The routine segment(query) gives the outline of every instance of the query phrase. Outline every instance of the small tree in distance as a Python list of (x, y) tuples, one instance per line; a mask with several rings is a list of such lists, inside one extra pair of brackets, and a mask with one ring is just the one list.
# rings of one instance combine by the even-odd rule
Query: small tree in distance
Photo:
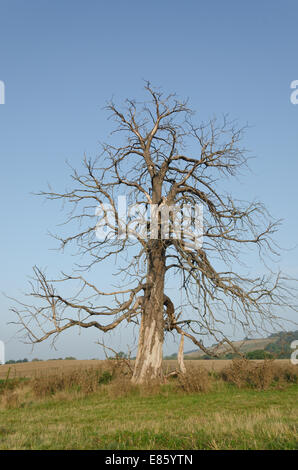
[[(216, 350), (209, 351), (202, 339), (213, 337), (220, 347), (224, 342), (232, 345), (224, 333), (224, 323), (241, 326), (244, 330), (265, 328), (279, 321), (278, 309), (289, 308), (297, 310), (287, 277), (280, 273), (257, 276), (243, 274), (243, 269), (239, 263), (243, 247), (255, 247), (261, 258), (277, 250), (271, 237), (278, 225), (270, 216), (262, 203), (238, 201), (221, 189), (226, 181), (236, 176), (247, 163), (246, 151), (240, 146), (243, 129), (239, 129), (225, 117), (221, 123), (214, 119), (199, 125), (193, 123), (193, 114), (186, 101), (179, 101), (174, 94), (166, 95), (147, 83), (145, 87), (149, 100), (141, 104), (129, 99), (122, 110), (111, 101), (106, 107), (116, 124), (115, 132), (120, 132), (121, 144), (103, 144), (102, 155), (94, 160), (84, 158), (82, 172), (72, 169), (73, 188), (63, 192), (48, 191), (40, 193), (52, 200), (59, 199), (69, 205), (71, 210), (67, 221), (73, 230), (74, 222), (78, 222), (78, 229), (60, 240), (62, 247), (76, 243), (86, 262), (80, 272), (62, 273), (60, 279), (50, 280), (40, 268), (34, 267), (35, 279), (31, 284), (34, 302), (12, 309), (18, 316), (18, 322), (26, 332), (31, 343), (37, 343), (56, 336), (72, 327), (95, 328), (102, 332), (110, 332), (123, 322), (133, 322), (139, 325), (138, 348), (132, 380), (136, 383), (162, 378), (162, 352), (165, 332), (169, 331), (188, 338), (207, 355), (216, 355)], [(109, 258), (113, 259), (126, 251), (128, 260), (119, 264), (118, 274), (124, 277), (126, 287), (108, 292), (102, 291), (99, 278), (91, 280), (83, 273)], [(182, 228), (178, 237), (174, 219), (183, 205), (203, 208), (203, 246), (196, 244), (190, 229)], [(165, 281), (172, 273), (182, 281), (181, 288), (192, 312), (189, 316), (176, 310), (172, 298), (165, 294)], [(118, 197), (124, 195), (134, 210), (139, 207), (139, 222), (144, 215), (141, 208), (153, 208), (151, 214), (157, 214), (157, 224), (143, 224), (140, 231), (131, 215), (124, 219), (117, 203)], [(62, 283), (80, 282), (79, 291), (70, 298), (63, 296)], [(163, 209), (179, 207), (175, 217), (169, 209), (170, 229), (166, 234), (162, 222)], [(106, 233), (103, 239), (96, 238), (96, 230), (105, 223)], [(102, 299), (112, 298), (114, 303), (107, 306)]]

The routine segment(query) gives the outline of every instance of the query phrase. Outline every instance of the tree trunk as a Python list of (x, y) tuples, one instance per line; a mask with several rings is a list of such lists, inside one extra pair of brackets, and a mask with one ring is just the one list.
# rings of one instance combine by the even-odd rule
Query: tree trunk
[(152, 240), (148, 257), (147, 287), (145, 291), (139, 338), (138, 350), (132, 380), (135, 383), (142, 383), (148, 380), (162, 380), (163, 375), (162, 368), (164, 333), (164, 319), (163, 314), (164, 292), (165, 264), (165, 254), (164, 249), (160, 240)]

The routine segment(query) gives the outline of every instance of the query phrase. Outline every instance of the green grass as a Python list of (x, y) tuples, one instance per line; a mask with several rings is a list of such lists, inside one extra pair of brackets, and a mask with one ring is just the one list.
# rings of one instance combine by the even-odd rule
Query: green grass
[(175, 392), (169, 387), (164, 387), (160, 393), (142, 397), (137, 393), (130, 393), (126, 396), (113, 398), (104, 390), (83, 397), (78, 394), (59, 395), (39, 401), (25, 400), (15, 408), (0, 409), (0, 449), (148, 449), (298, 449), (297, 422), (298, 413), (297, 404), (298, 385), (292, 385), (282, 390), (257, 391), (253, 390), (240, 390), (231, 385), (223, 384), (210, 393), (186, 394)]

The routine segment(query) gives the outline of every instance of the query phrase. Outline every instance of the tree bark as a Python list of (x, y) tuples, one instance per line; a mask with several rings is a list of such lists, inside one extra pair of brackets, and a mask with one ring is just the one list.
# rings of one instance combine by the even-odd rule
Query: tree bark
[(178, 366), (181, 373), (184, 374), (186, 373), (186, 368), (184, 362), (184, 334), (182, 333), (179, 347), (178, 356)]
[(163, 376), (162, 367), (164, 332), (164, 318), (163, 314), (164, 292), (165, 264), (165, 252), (161, 240), (151, 240), (148, 258), (147, 287), (145, 291), (141, 322), (137, 355), (132, 380), (135, 383), (143, 383), (149, 380), (162, 380)]

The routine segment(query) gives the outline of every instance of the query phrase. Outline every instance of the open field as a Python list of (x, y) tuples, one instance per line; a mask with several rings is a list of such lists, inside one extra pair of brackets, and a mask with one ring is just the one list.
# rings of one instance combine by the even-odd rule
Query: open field
[(74, 396), (63, 399), (59, 396), (45, 401), (33, 401), (23, 408), (0, 410), (0, 449), (298, 449), (297, 421), (298, 417), (297, 398), (298, 386), (294, 385), (284, 391), (268, 391), (240, 390), (230, 387), (204, 394), (179, 395), (165, 390), (153, 396), (131, 396), (115, 398), (99, 393), (84, 397)]
[(51, 375), (63, 370), (63, 371), (68, 372), (74, 369), (82, 368), (97, 367), (101, 366), (105, 361), (95, 360), (51, 360), (47, 361), (30, 362), (8, 365), (9, 364), (0, 366), (0, 379), (5, 378), (10, 368), (10, 377), (33, 377), (37, 375)]
[[(10, 377), (31, 377), (56, 374), (61, 371), (68, 372), (77, 369), (81, 369), (93, 367), (96, 368), (100, 366), (105, 367), (105, 361), (97, 360), (53, 360), (51, 361), (46, 361), (22, 363), (9, 365), (0, 365), (0, 379), (5, 379), (10, 368)], [(197, 366), (202, 366), (210, 370), (218, 371), (231, 364), (232, 360), (197, 360), (193, 361), (186, 361), (185, 363), (186, 367)], [(177, 360), (164, 360), (164, 367), (165, 371), (171, 371), (177, 368)], [(282, 365), (286, 365), (290, 364), (290, 360), (284, 359), (274, 361), (274, 362)], [(253, 362), (259, 363), (263, 362), (262, 360)]]
[[(69, 361), (73, 364), (62, 364), (68, 361), (52, 361), (58, 363), (54, 374), (52, 364), (34, 362), (35, 368), (29, 363), (15, 365), (17, 373), (28, 378), (0, 380), (0, 449), (167, 449), (171, 450), (196, 449), (298, 449), (298, 443), (298, 375), (297, 366), (289, 366), (289, 361), (255, 362), (207, 361), (187, 361), (188, 372), (185, 379), (173, 378), (163, 385), (152, 384), (141, 386), (132, 385), (127, 375), (109, 373), (110, 363), (103, 361)], [(173, 369), (176, 364), (174, 360), (164, 366)], [(209, 369), (198, 367), (203, 364)]]

